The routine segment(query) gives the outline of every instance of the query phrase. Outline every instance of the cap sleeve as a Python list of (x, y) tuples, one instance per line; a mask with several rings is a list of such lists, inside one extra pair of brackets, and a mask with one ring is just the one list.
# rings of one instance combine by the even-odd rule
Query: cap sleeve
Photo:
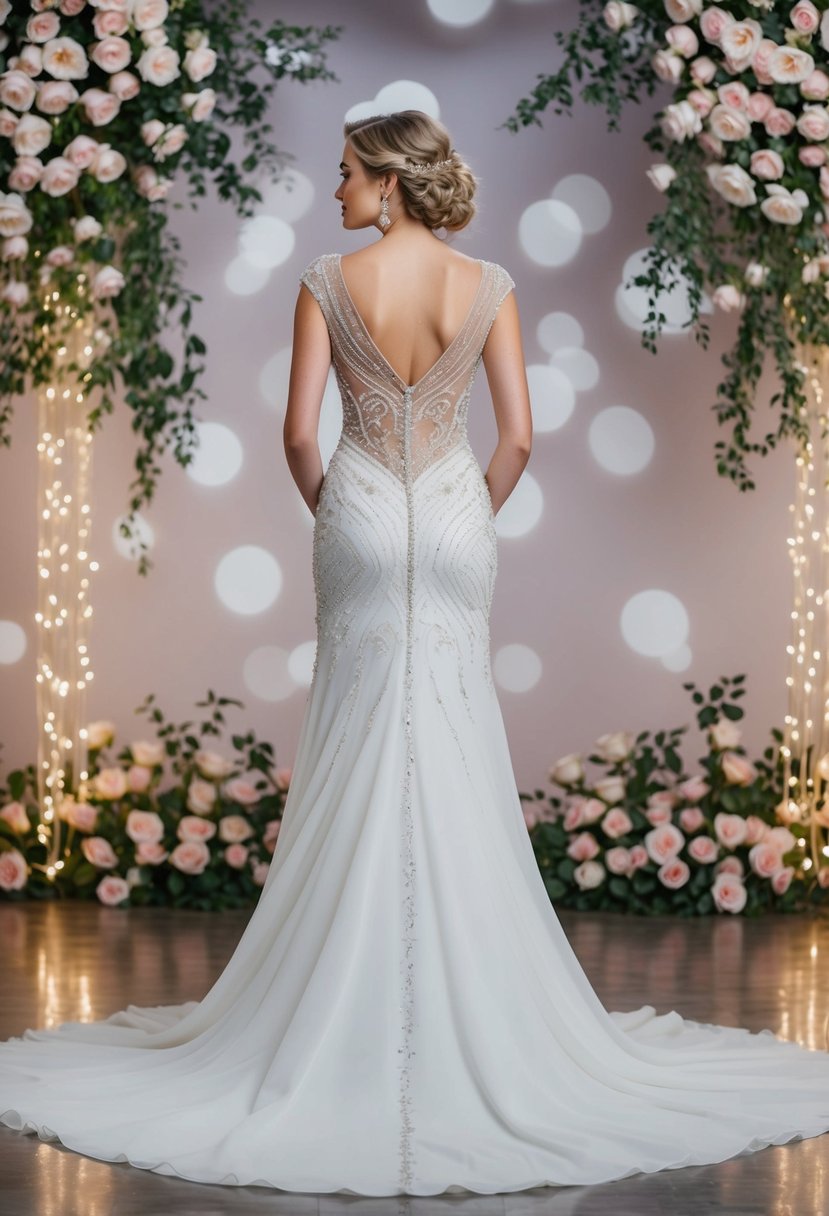
[(501, 266), (496, 263), (497, 273), (497, 277), (495, 285), (495, 312), (499, 308), (504, 299), (515, 286), (515, 282), (506, 270)]
[(326, 282), (324, 274), (324, 254), (313, 260), (305, 269), (300, 276), (300, 282), (307, 287), (320, 305), (323, 311), (327, 316), (327, 304), (328, 298), (326, 288)]

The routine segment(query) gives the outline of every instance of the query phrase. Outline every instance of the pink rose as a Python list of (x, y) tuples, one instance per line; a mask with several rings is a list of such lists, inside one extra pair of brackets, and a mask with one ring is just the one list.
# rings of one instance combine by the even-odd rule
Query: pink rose
[(826, 153), (822, 147), (813, 145), (799, 148), (798, 155), (800, 162), (808, 167), (817, 168), (826, 163)]
[(599, 846), (594, 836), (589, 832), (582, 832), (570, 842), (567, 848), (567, 853), (573, 860), (580, 861), (589, 860), (595, 858), (600, 851)]
[(825, 106), (814, 104), (809, 104), (804, 107), (796, 122), (797, 129), (804, 138), (812, 142), (821, 142), (829, 138), (829, 112)]
[(735, 875), (725, 872), (716, 875), (711, 891), (717, 911), (737, 914), (744, 908), (747, 898), (746, 890), (741, 880)]
[(0, 112), (0, 135), (7, 137), (12, 136), (16, 127), (19, 122), (19, 116), (7, 109), (2, 109)]
[[(140, 740), (131, 742), (130, 749), (133, 760), (136, 764), (151, 768), (162, 765), (166, 754), (166, 749), (163, 741), (151, 741)], [(108, 144), (95, 144), (100, 157), (101, 151), (109, 148)]]
[(157, 843), (162, 840), (164, 833), (164, 827), (163, 822), (157, 813), (150, 811), (133, 810), (128, 813), (125, 827), (126, 833), (134, 843), (139, 844)]
[(167, 0), (134, 0), (132, 15), (136, 30), (142, 31), (162, 26), (167, 19), (169, 6)]
[(800, 91), (803, 97), (810, 100), (819, 101), (826, 100), (829, 95), (829, 76), (824, 71), (817, 69), (800, 84)]
[(79, 168), (86, 168), (93, 163), (98, 151), (99, 146), (97, 141), (85, 135), (78, 135), (64, 148), (64, 156)]
[(281, 827), (281, 819), (274, 819), (265, 824), (263, 836), (263, 845), (269, 853), (273, 853), (274, 851)]
[(531, 804), (525, 803), (522, 808), (524, 820), (528, 831), (532, 831), (537, 825), (539, 821), (539, 817), (537, 809)]
[(52, 138), (52, 124), (47, 120), (37, 115), (27, 114), (21, 117), (15, 127), (12, 137), (12, 144), (16, 153), (20, 156), (36, 156), (50, 145)]
[(784, 174), (784, 163), (780, 154), (770, 149), (762, 149), (751, 153), (750, 171), (757, 178), (763, 180), (778, 180)]
[(13, 69), (5, 72), (0, 80), (0, 102), (14, 110), (21, 111), (28, 111), (34, 102), (36, 95), (36, 86), (28, 75), (20, 70)]
[(52, 11), (43, 11), (29, 18), (26, 27), (26, 36), (29, 41), (36, 43), (44, 43), (56, 37), (60, 30), (60, 20), (57, 14)]
[(701, 85), (705, 85), (711, 82), (714, 78), (716, 74), (716, 66), (712, 60), (706, 56), (701, 56), (693, 61), (690, 66), (690, 73), (695, 82)]
[(726, 717), (719, 717), (709, 728), (709, 737), (715, 748), (720, 749), (733, 748), (739, 744), (741, 736), (740, 728), (731, 720)]
[(719, 43), (722, 35), (729, 26), (734, 24), (734, 19), (732, 15), (716, 6), (711, 6), (703, 11), (700, 17), (700, 28), (704, 38), (709, 42), (715, 45)]
[(710, 836), (698, 836), (691, 840), (688, 846), (688, 853), (693, 859), (701, 864), (712, 864), (717, 858), (719, 852), (719, 848), (717, 844)]
[(580, 799), (569, 806), (565, 814), (563, 824), (566, 831), (575, 831), (578, 827), (582, 825), (582, 809), (585, 799)]
[(647, 851), (644, 846), (640, 845), (634, 845), (630, 850), (630, 864), (633, 869), (637, 869), (642, 868), (648, 864), (649, 860)]
[(78, 91), (70, 81), (55, 80), (42, 83), (38, 88), (36, 105), (42, 113), (56, 115), (65, 112), (78, 98)]
[(75, 253), (72, 247), (65, 245), (60, 245), (53, 248), (46, 254), (45, 261), (49, 266), (66, 266), (71, 264), (74, 259)]
[(645, 815), (648, 820), (653, 826), (657, 826), (671, 822), (672, 817), (672, 813), (669, 807), (662, 805), (656, 805), (645, 811)]
[(775, 137), (784, 137), (791, 133), (795, 126), (795, 117), (790, 111), (774, 106), (767, 114), (763, 122), (768, 135)]
[(679, 815), (680, 827), (687, 833), (693, 833), (703, 826), (704, 820), (704, 816), (699, 807), (689, 807), (683, 809)]
[(51, 159), (45, 166), (39, 182), (41, 190), (51, 197), (58, 197), (66, 194), (77, 184), (80, 174), (79, 169), (68, 160), (60, 155)]
[(245, 866), (248, 858), (249, 850), (247, 846), (241, 843), (234, 843), (227, 846), (224, 852), (224, 858), (228, 866), (232, 868), (242, 870)]
[[(581, 805), (581, 824), (588, 825), (598, 822), (606, 812), (607, 808), (606, 802), (599, 798), (585, 798)], [(597, 783), (597, 787), (601, 783)]]
[(81, 850), (86, 860), (98, 868), (107, 869), (117, 865), (117, 857), (109, 841), (102, 837), (85, 837), (81, 843)]
[(696, 55), (699, 48), (698, 38), (692, 29), (686, 23), (669, 27), (665, 33), (666, 40), (671, 48), (684, 58), (690, 58)]
[(820, 189), (823, 197), (829, 199), (829, 168), (824, 166), (820, 170)]
[(648, 796), (647, 803), (647, 808), (665, 807), (671, 809), (677, 805), (681, 800), (681, 796), (678, 790), (674, 789), (668, 789), (658, 790)]
[(108, 73), (114, 73), (125, 69), (131, 61), (131, 52), (129, 43), (126, 39), (115, 36), (107, 36), (100, 41), (92, 45), (90, 59), (99, 67)]
[(720, 812), (715, 815), (714, 824), (715, 833), (720, 843), (725, 847), (732, 850), (743, 844), (746, 837), (746, 821), (739, 815)]
[(0, 890), (6, 891), (19, 890), (23, 889), (27, 883), (29, 869), (25, 857), (16, 849), (11, 849), (0, 853)]
[(120, 101), (114, 94), (97, 88), (91, 88), (84, 91), (80, 96), (79, 100), (85, 111), (87, 117), (94, 126), (103, 126), (108, 124), (118, 115), (120, 108)]
[(101, 224), (91, 215), (85, 215), (80, 217), (72, 217), (70, 220), (74, 230), (74, 240), (78, 243), (95, 238), (101, 234), (102, 230)]
[(60, 812), (61, 818), (76, 830), (89, 833), (95, 830), (98, 818), (98, 808), (87, 803), (64, 800)]
[(804, 35), (812, 35), (820, 26), (820, 14), (811, 0), (799, 0), (789, 12), (789, 19), (795, 30)]
[(51, 40), (43, 46), (43, 69), (56, 79), (76, 80), (86, 78), (89, 71), (89, 63), (83, 46), (71, 37), (62, 36)]
[(267, 878), (269, 867), (269, 862), (260, 860), (254, 862), (251, 867), (251, 874), (254, 884), (258, 886), (263, 886)]
[(684, 70), (683, 59), (678, 55), (664, 49), (658, 49), (652, 58), (651, 65), (655, 75), (662, 81), (676, 84), (682, 77)]
[(156, 865), (160, 864), (168, 858), (169, 854), (160, 842), (140, 842), (136, 848), (135, 857), (137, 864), (142, 865)]
[(774, 843), (763, 841), (753, 846), (749, 851), (749, 864), (752, 870), (761, 878), (771, 878), (783, 868), (782, 854), (780, 849)]
[(121, 36), (129, 31), (129, 20), (126, 14), (115, 10), (98, 10), (93, 20), (93, 27), (96, 38), (103, 39), (108, 36)]
[(169, 857), (170, 864), (181, 872), (190, 875), (201, 874), (209, 863), (210, 853), (207, 845), (202, 841), (190, 840), (181, 843), (175, 847)]
[(226, 843), (236, 843), (245, 841), (253, 835), (253, 828), (249, 820), (240, 815), (225, 815), (219, 820), (218, 831), (219, 839)]
[(182, 105), (189, 110), (190, 118), (197, 123), (205, 121), (212, 113), (216, 105), (217, 95), (214, 89), (207, 87), (195, 93), (187, 93), (182, 95)]
[[(710, 132), (704, 131), (697, 136), (697, 142), (702, 149), (711, 156), (717, 158), (721, 158), (724, 153), (724, 143)], [(739, 168), (738, 166), (727, 166), (728, 169)]]
[(617, 806), (608, 810), (602, 821), (602, 827), (606, 835), (613, 839), (617, 839), (631, 831), (634, 825), (628, 814), (623, 808)]
[(792, 46), (779, 46), (769, 55), (768, 70), (773, 82), (781, 84), (798, 84), (806, 80), (815, 69), (815, 63), (813, 57), (802, 49)]
[(829, 885), (829, 866), (822, 866), (818, 872), (817, 878), (820, 889), (826, 889)]
[(719, 104), (712, 109), (709, 120), (710, 129), (716, 137), (725, 141), (740, 141), (748, 138), (751, 132), (751, 122), (747, 114), (741, 110), (735, 110), (730, 106)]
[(739, 110), (747, 110), (750, 94), (746, 86), (742, 82), (730, 81), (718, 87), (717, 94), (719, 101), (723, 104)]
[(709, 90), (701, 89), (697, 88), (690, 91), (687, 96), (687, 100), (700, 115), (704, 118), (710, 113), (714, 103), (714, 94)]
[(224, 789), (225, 796), (230, 800), (245, 806), (252, 806), (258, 803), (260, 799), (260, 794), (253, 783), (242, 778), (235, 778), (225, 784)]
[(122, 153), (114, 149), (108, 144), (101, 144), (90, 171), (97, 181), (106, 183), (115, 180), (123, 174), (127, 167), (127, 162)]
[(187, 52), (184, 59), (184, 69), (191, 80), (195, 83), (199, 82), (215, 70), (217, 59), (216, 51), (211, 48), (203, 45)]
[(644, 838), (645, 847), (649, 856), (657, 865), (661, 865), (675, 857), (681, 850), (685, 842), (685, 836), (672, 824), (665, 824), (649, 831)]
[(0, 809), (0, 818), (18, 835), (27, 834), (31, 829), (31, 825), (24, 806), (20, 801), (12, 801)]
[(206, 841), (213, 838), (217, 832), (216, 824), (209, 820), (191, 815), (182, 817), (177, 828), (177, 835), (180, 840), (185, 842), (198, 841)]
[(18, 260), (24, 258), (28, 255), (29, 244), (27, 239), (21, 235), (7, 238), (2, 241), (2, 256), (3, 260)]
[(110, 767), (101, 770), (95, 777), (93, 783), (93, 790), (94, 796), (102, 800), (117, 800), (125, 796), (128, 789), (128, 784), (125, 772), (120, 767)]
[(194, 760), (203, 777), (213, 780), (223, 779), (230, 776), (235, 766), (233, 761), (227, 759), (217, 752), (202, 749), (195, 752)]
[(211, 783), (194, 777), (188, 789), (187, 804), (187, 809), (199, 815), (205, 815), (211, 813), (216, 801), (216, 789)]
[(616, 846), (607, 850), (604, 859), (606, 867), (612, 874), (626, 876), (632, 873), (633, 867), (631, 863), (630, 851), (626, 848), (622, 846)]
[(119, 294), (125, 283), (125, 279), (121, 271), (111, 265), (105, 265), (93, 276), (91, 292), (94, 299), (107, 299)]
[(280, 767), (275, 770), (274, 774), (274, 778), (277, 789), (284, 792), (288, 790), (292, 774), (292, 767)]
[(42, 176), (44, 166), (40, 160), (32, 156), (19, 157), (9, 174), (8, 185), (13, 190), (27, 192), (34, 188)]
[(157, 86), (163, 87), (171, 83), (180, 76), (180, 62), (178, 52), (172, 47), (168, 45), (147, 47), (136, 63), (137, 70), (144, 81)]
[(129, 897), (130, 891), (129, 885), (124, 878), (114, 875), (108, 875), (99, 882), (96, 888), (96, 893), (100, 902), (107, 906), (116, 906)]
[(128, 784), (131, 792), (138, 793), (145, 793), (152, 781), (153, 775), (153, 770), (142, 765), (137, 764), (133, 764), (129, 769), (127, 773)]
[(692, 802), (697, 802), (710, 792), (710, 787), (702, 775), (696, 775), (684, 781), (677, 786), (677, 791), (681, 800)]
[(674, 858), (662, 864), (657, 873), (658, 878), (667, 889), (674, 890), (681, 888), (688, 880), (690, 876), (690, 869), (684, 861), (678, 858)]
[(761, 819), (758, 816), (750, 815), (745, 819), (746, 831), (745, 844), (750, 846), (759, 842), (764, 839), (768, 831), (768, 825)]
[(729, 874), (741, 878), (744, 873), (744, 867), (742, 862), (739, 857), (732, 855), (726, 857), (717, 864), (716, 871), (717, 874)]
[(26, 283), (15, 280), (9, 280), (3, 288), (0, 294), (0, 299), (4, 300), (15, 308), (23, 307), (29, 300), (29, 289)]
[(763, 38), (755, 51), (751, 66), (759, 85), (769, 85), (773, 83), (769, 70), (769, 62), (771, 54), (778, 49), (778, 44), (768, 38)]
[(121, 101), (130, 100), (140, 92), (141, 82), (135, 75), (127, 71), (121, 71), (113, 74), (110, 78), (108, 84), (109, 91)]
[(606, 777), (594, 783), (595, 794), (606, 803), (611, 805), (620, 801), (625, 797), (626, 783), (622, 777), (614, 775)]
[(782, 869), (772, 876), (771, 883), (772, 889), (776, 895), (781, 896), (788, 890), (794, 875), (794, 868), (790, 866)]
[(764, 122), (769, 113), (774, 107), (774, 101), (768, 93), (755, 92), (750, 94), (746, 106), (746, 111), (753, 122)]
[[(744, 786), (751, 784), (757, 778), (757, 770), (753, 763), (737, 752), (727, 751), (722, 754), (721, 761), (723, 773), (727, 782)], [(769, 200), (764, 200), (764, 204), (761, 204), (761, 210), (765, 210), (765, 202)]]
[(780, 849), (781, 853), (786, 853), (792, 850), (797, 843), (796, 838), (790, 830), (784, 826), (778, 826), (768, 830), (765, 835), (764, 840), (773, 843)]

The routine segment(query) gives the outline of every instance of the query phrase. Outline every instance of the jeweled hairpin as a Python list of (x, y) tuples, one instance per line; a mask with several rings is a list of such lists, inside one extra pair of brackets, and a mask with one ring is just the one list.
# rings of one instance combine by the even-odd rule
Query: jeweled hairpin
[(407, 166), (411, 172), (424, 174), (434, 172), (443, 167), (451, 165), (453, 162), (451, 158), (431, 163), (416, 163), (408, 162)]

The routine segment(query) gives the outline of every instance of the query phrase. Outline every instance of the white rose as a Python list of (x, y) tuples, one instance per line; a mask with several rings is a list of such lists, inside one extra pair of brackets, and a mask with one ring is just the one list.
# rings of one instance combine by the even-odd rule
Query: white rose
[(183, 124), (175, 124), (166, 131), (154, 150), (154, 157), (158, 160), (163, 160), (179, 151), (187, 140), (187, 131)]
[(168, 0), (134, 0), (132, 11), (132, 18), (135, 28), (142, 31), (160, 26), (166, 21), (169, 10)]
[(603, 9), (603, 17), (607, 26), (614, 32), (618, 32), (632, 24), (640, 10), (632, 4), (626, 3), (622, 0), (608, 0)]
[(610, 762), (618, 762), (624, 760), (630, 753), (634, 744), (634, 737), (632, 733), (627, 731), (618, 731), (600, 736), (595, 742), (593, 751), (604, 760)]
[(18, 70), (11, 70), (4, 73), (0, 79), (0, 102), (14, 110), (21, 111), (28, 111), (34, 103), (37, 91), (36, 85), (26, 73)]
[(170, 46), (148, 47), (138, 60), (136, 66), (142, 79), (151, 84), (158, 86), (165, 86), (180, 76), (180, 62), (178, 52)]
[(594, 786), (594, 791), (602, 800), (611, 805), (620, 801), (625, 796), (626, 788), (626, 783), (620, 776), (610, 776), (596, 782)]
[(572, 753), (558, 760), (549, 771), (549, 780), (563, 785), (579, 783), (584, 774), (584, 770), (580, 754)]
[(706, 170), (711, 186), (724, 198), (733, 205), (743, 207), (749, 206), (757, 202), (754, 179), (741, 167), (733, 164), (725, 165), (708, 165)]
[(749, 66), (763, 37), (762, 25), (750, 18), (742, 21), (735, 21), (724, 29), (721, 35), (719, 44), (725, 55), (729, 66), (737, 71), (742, 71)]
[(574, 869), (573, 878), (580, 889), (585, 890), (593, 889), (601, 885), (605, 878), (606, 872), (602, 864), (594, 860), (586, 860)]
[(25, 283), (11, 280), (6, 283), (0, 298), (14, 307), (21, 307), (27, 303), (29, 298), (29, 291), (28, 287)]
[(35, 157), (28, 156), (18, 158), (8, 177), (8, 185), (12, 190), (25, 193), (31, 191), (41, 178), (43, 171), (43, 164)]
[(142, 32), (141, 39), (144, 46), (148, 48), (162, 46), (166, 45), (169, 41), (166, 31), (162, 28), (154, 28)]
[(753, 261), (746, 266), (745, 275), (746, 282), (753, 287), (758, 288), (764, 285), (769, 275), (769, 268), (761, 263)]
[(0, 112), (0, 136), (9, 137), (12, 135), (20, 116), (7, 109), (2, 109)]
[(22, 196), (16, 193), (5, 194), (0, 191), (0, 236), (7, 237), (24, 234), (32, 228), (33, 219)]
[(58, 197), (68, 193), (77, 183), (81, 172), (79, 168), (66, 158), (62, 156), (58, 156), (49, 161), (45, 166), (39, 182), (40, 189), (51, 197)]
[(677, 176), (675, 171), (672, 166), (664, 163), (652, 165), (647, 171), (647, 176), (654, 186), (661, 192), (665, 192)]
[(29, 243), (26, 237), (22, 236), (15, 236), (4, 239), (2, 243), (2, 256), (4, 261), (18, 260), (27, 256), (29, 248)]
[(669, 104), (663, 111), (660, 123), (663, 134), (668, 138), (676, 142), (682, 142), (691, 135), (697, 134), (702, 128), (702, 118), (690, 103), (684, 100), (678, 103)]
[(92, 294), (94, 299), (102, 299), (111, 297), (120, 293), (125, 283), (124, 275), (116, 268), (110, 265), (106, 265), (100, 269), (94, 277), (92, 284)]
[(86, 728), (87, 734), (87, 744), (90, 749), (97, 750), (111, 744), (115, 735), (115, 724), (108, 720), (99, 720), (89, 723)]
[(52, 124), (47, 120), (34, 114), (25, 114), (20, 118), (12, 137), (12, 144), (17, 154), (23, 156), (36, 156), (50, 144), (52, 137)]
[(717, 287), (713, 293), (712, 300), (715, 306), (725, 312), (740, 311), (745, 303), (745, 297), (737, 288), (730, 284), (724, 284)]
[(130, 746), (130, 750), (135, 763), (147, 767), (152, 768), (163, 763), (166, 755), (166, 750), (163, 742), (145, 741), (135, 741)]
[(141, 90), (141, 82), (135, 75), (127, 71), (121, 71), (113, 74), (109, 79), (108, 88), (120, 101), (129, 100), (136, 96)]
[(801, 222), (805, 210), (808, 205), (808, 197), (804, 191), (799, 189), (792, 192), (778, 184), (769, 184), (765, 187), (769, 196), (760, 203), (762, 213), (772, 222), (789, 225), (795, 225)]
[(89, 71), (89, 64), (84, 47), (71, 37), (58, 37), (46, 43), (43, 48), (43, 69), (57, 79), (73, 80), (87, 78)]
[(101, 126), (106, 125), (116, 117), (120, 110), (120, 101), (113, 93), (96, 88), (88, 88), (80, 96), (80, 102), (83, 106), (90, 122), (95, 126)]
[(152, 119), (143, 123), (140, 128), (143, 141), (148, 146), (152, 146), (161, 136), (164, 132), (165, 128), (165, 124), (160, 120), (156, 119)]
[(182, 95), (182, 106), (189, 111), (191, 119), (196, 122), (201, 122), (208, 118), (215, 108), (217, 97), (214, 89), (208, 87), (197, 93), (186, 93)]
[(13, 61), (14, 68), (22, 71), (33, 78), (39, 76), (42, 71), (42, 51), (40, 46), (30, 44), (22, 48), (20, 53)]
[(91, 60), (104, 71), (111, 74), (124, 70), (131, 61), (131, 51), (129, 43), (126, 39), (118, 36), (108, 36), (93, 45), (90, 56)]
[(74, 238), (77, 243), (96, 238), (102, 231), (102, 226), (96, 218), (90, 215), (86, 215), (76, 220), (73, 228)]
[(190, 79), (194, 82), (199, 82), (215, 70), (217, 59), (216, 51), (206, 46), (201, 46), (187, 52), (184, 61), (184, 68)]
[(716, 137), (725, 141), (738, 141), (748, 138), (751, 132), (751, 121), (746, 113), (727, 105), (717, 104), (712, 110), (709, 117), (709, 127)]
[(660, 49), (652, 56), (651, 65), (654, 72), (659, 79), (668, 83), (678, 83), (684, 73), (684, 61), (679, 55), (664, 49)]
[(773, 81), (780, 84), (799, 83), (807, 79), (815, 69), (815, 63), (813, 57), (805, 51), (796, 47), (786, 46), (777, 48), (769, 55), (768, 70)]
[(664, 7), (667, 14), (674, 23), (686, 23), (702, 12), (703, 0), (664, 0)]
[(43, 113), (54, 115), (62, 113), (78, 99), (78, 91), (70, 81), (62, 81), (52, 80), (39, 85), (37, 95), (37, 108)]

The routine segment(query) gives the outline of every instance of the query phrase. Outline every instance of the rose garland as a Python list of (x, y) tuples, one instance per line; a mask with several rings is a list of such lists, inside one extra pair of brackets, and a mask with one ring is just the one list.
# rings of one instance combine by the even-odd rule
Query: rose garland
[(699, 762), (701, 772), (685, 774), (678, 746), (685, 727), (655, 734), (618, 731), (599, 737), (586, 759), (605, 769), (605, 776), (590, 781), (582, 754), (565, 755), (550, 768), (549, 778), (563, 793), (523, 793), (525, 822), (551, 899), (566, 907), (647, 914), (758, 913), (767, 910), (790, 910), (823, 900), (829, 881), (829, 864), (814, 870), (802, 835), (780, 822), (779, 807), (785, 807), (779, 748), (769, 747), (756, 763), (745, 756), (738, 722), (743, 712), (736, 702), (744, 695), (744, 675), (719, 680), (706, 697), (691, 683), (685, 684), (698, 707), (697, 722), (707, 736), (710, 750)]
[[(11, 397), (54, 379), (56, 352), (66, 337), (50, 306), (55, 294), (78, 315), (94, 312), (97, 326), (92, 366), (77, 379), (85, 395), (100, 389), (100, 403), (87, 414), (91, 431), (113, 407), (116, 381), (121, 380), (139, 439), (130, 511), (121, 532), (133, 538), (135, 513), (152, 499), (160, 471), (157, 460), (171, 443), (178, 463), (188, 465), (196, 439), (193, 412), (206, 344), (190, 330), (193, 303), (202, 298), (182, 287), (178, 240), (167, 231), (166, 199), (179, 170), (187, 182), (192, 210), (213, 177), (221, 199), (232, 201), (240, 215), (249, 216), (262, 196), (248, 178), (280, 175), (288, 157), (269, 140), (268, 106), (278, 80), (335, 79), (325, 65), (323, 43), (337, 36), (339, 28), (292, 27), (276, 21), (264, 31), (242, 0), (211, 7), (199, 0), (0, 0), (0, 437), (0, 444), (10, 445)], [(182, 332), (180, 373), (161, 336), (176, 323)], [(240, 127), (245, 153), (240, 166), (232, 159), (229, 128)], [(140, 574), (150, 568), (141, 539)]]
[[(717, 421), (731, 426), (730, 442), (715, 444), (718, 473), (729, 476), (742, 490), (755, 488), (744, 458), (750, 453), (766, 454), (787, 434), (804, 446), (810, 435), (805, 409), (803, 346), (829, 342), (829, 5), (806, 0), (776, 6), (773, 0), (725, 0), (716, 6), (700, 0), (644, 0), (636, 6), (620, 0), (582, 0), (578, 28), (555, 35), (566, 56), (560, 71), (545, 77), (505, 124), (513, 130), (534, 121), (549, 104), (556, 113), (571, 113), (575, 79), (585, 100), (606, 106), (610, 129), (617, 129), (621, 106), (667, 85), (674, 92), (644, 139), (665, 157), (648, 171), (654, 186), (665, 195), (666, 207), (647, 224), (652, 240), (645, 271), (633, 281), (649, 290), (650, 314), (641, 340), (653, 352), (665, 319), (660, 307), (665, 292), (687, 285), (692, 327), (699, 343), (707, 345), (710, 330), (700, 314), (707, 290), (717, 308), (740, 317), (736, 343), (723, 359), (729, 374), (718, 387)], [(780, 383), (771, 403), (778, 407), (777, 426), (758, 443), (749, 439), (751, 416), (766, 351), (772, 355)]]
[[(195, 734), (193, 722), (167, 723), (158, 707), (151, 710), (159, 738), (132, 742), (111, 755), (116, 726), (105, 720), (89, 723), (90, 775), (76, 798), (65, 797), (60, 811), (68, 829), (58, 870), (52, 878), (46, 875), (47, 844), (41, 832), (34, 790), (34, 767), (10, 773), (7, 786), (0, 786), (0, 898), (94, 898), (107, 905), (131, 906), (158, 905), (212, 909), (247, 906), (256, 901), (275, 849), (292, 770), (275, 766), (273, 748), (250, 733), (232, 735), (233, 759), (206, 745), (223, 732), (225, 707), (242, 702), (210, 693), (198, 704), (212, 710)], [(136, 712), (148, 712), (156, 699), (151, 694)]]

